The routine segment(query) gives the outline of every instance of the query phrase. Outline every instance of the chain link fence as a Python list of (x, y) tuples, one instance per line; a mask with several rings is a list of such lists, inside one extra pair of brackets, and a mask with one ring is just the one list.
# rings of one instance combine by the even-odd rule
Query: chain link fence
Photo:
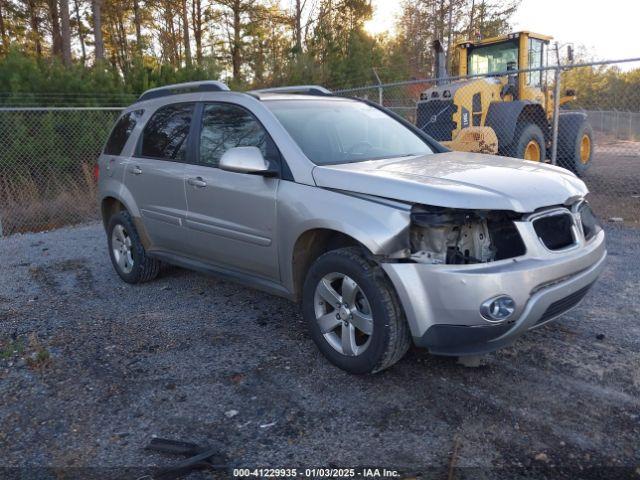
[[(364, 98), (383, 104), (453, 149), (519, 157), (557, 164), (576, 171), (589, 186), (591, 203), (602, 219), (640, 226), (640, 61), (634, 62), (601, 62), (577, 66), (540, 68), (484, 76), (415, 80), (337, 91), (339, 95)], [(98, 218), (93, 167), (112, 126), (120, 111), (120, 107), (54, 108), (22, 107), (0, 107), (0, 232), (5, 235), (21, 232), (45, 230)]]
[(46, 230), (70, 224), (96, 219), (98, 215), (93, 167), (116, 118), (121, 109), (117, 108), (0, 108), (0, 234), (7, 235), (19, 232)]

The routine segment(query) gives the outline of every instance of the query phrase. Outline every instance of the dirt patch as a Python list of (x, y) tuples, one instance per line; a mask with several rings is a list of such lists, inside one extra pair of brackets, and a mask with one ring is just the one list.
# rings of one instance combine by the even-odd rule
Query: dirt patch
[(593, 154), (592, 165), (587, 174), (583, 179), (590, 190), (589, 200), (600, 218), (606, 221), (612, 218), (621, 218), (627, 226), (640, 227), (640, 142), (618, 140), (613, 137), (600, 134), (596, 134), (595, 141), (595, 150)]

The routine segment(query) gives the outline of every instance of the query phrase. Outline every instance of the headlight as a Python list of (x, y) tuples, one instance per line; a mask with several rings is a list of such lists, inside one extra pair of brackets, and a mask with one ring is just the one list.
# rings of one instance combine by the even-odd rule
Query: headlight
[(584, 235), (586, 241), (588, 241), (596, 235), (600, 229), (598, 221), (590, 206), (587, 202), (583, 202), (580, 206), (578, 210), (580, 215), (581, 223)]

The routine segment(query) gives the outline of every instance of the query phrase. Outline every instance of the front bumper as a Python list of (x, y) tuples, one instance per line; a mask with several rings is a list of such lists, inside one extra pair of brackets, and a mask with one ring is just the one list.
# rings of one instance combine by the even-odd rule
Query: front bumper
[[(554, 319), (577, 305), (603, 270), (606, 257), (605, 236), (603, 230), (587, 243), (582, 240), (575, 246), (564, 251), (552, 252), (545, 249), (530, 230), (530, 225), (524, 223), (517, 225), (527, 248), (527, 256), (489, 263), (466, 265), (439, 265), (415, 263), (383, 263), (382, 266), (394, 285), (404, 309), (415, 343), (429, 349), (432, 353), (446, 355), (470, 355), (486, 353), (510, 344), (526, 331)], [(511, 296), (516, 301), (516, 310), (507, 322), (497, 325), (486, 320), (480, 315), (479, 307), (485, 300), (503, 294)]]

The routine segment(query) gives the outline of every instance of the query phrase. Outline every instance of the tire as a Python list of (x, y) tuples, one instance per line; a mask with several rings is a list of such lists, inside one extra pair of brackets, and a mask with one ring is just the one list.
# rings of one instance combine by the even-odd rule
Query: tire
[(539, 151), (538, 160), (532, 160), (535, 161), (544, 161), (546, 158), (546, 147), (544, 135), (539, 126), (533, 123), (525, 123), (516, 130), (515, 141), (510, 150), (511, 156), (517, 158), (525, 159), (525, 154), (530, 143), (535, 142)]
[(114, 268), (122, 280), (131, 284), (143, 283), (155, 279), (158, 275), (161, 264), (159, 260), (148, 257), (129, 213), (125, 211), (120, 211), (109, 219), (107, 231), (109, 254)]
[[(303, 289), (302, 304), (303, 314), (308, 324), (312, 337), (319, 349), (330, 362), (349, 373), (360, 374), (379, 372), (391, 366), (401, 359), (409, 348), (411, 339), (408, 325), (394, 289), (380, 267), (366, 258), (362, 250), (356, 247), (349, 247), (328, 252), (319, 257), (312, 265), (307, 274)], [(332, 299), (350, 303), (351, 311), (344, 307), (338, 310), (326, 300), (327, 296)], [(318, 316), (336, 324), (333, 330), (327, 330), (332, 327), (326, 324), (323, 332)], [(350, 312), (351, 318), (347, 321), (348, 327), (340, 320), (332, 318), (341, 313), (344, 320), (346, 312)], [(344, 340), (345, 332), (355, 331), (354, 344)], [(356, 325), (368, 325), (370, 335), (366, 335), (364, 330), (358, 330)], [(326, 291), (323, 286), (327, 284), (333, 289), (333, 293), (340, 294), (337, 298)], [(359, 321), (366, 317), (370, 319), (366, 322)], [(354, 302), (350, 302), (348, 297), (354, 298)], [(318, 291), (325, 292), (323, 297)], [(349, 291), (356, 291), (352, 296)], [(335, 277), (332, 283), (327, 282)]]
[[(593, 130), (589, 123), (584, 119), (572, 118), (566, 120), (572, 120), (575, 122), (572, 126), (569, 121), (560, 123), (558, 137), (557, 162), (559, 166), (569, 169), (579, 176), (584, 175), (590, 167), (593, 154)], [(585, 142), (587, 146), (584, 148)]]

